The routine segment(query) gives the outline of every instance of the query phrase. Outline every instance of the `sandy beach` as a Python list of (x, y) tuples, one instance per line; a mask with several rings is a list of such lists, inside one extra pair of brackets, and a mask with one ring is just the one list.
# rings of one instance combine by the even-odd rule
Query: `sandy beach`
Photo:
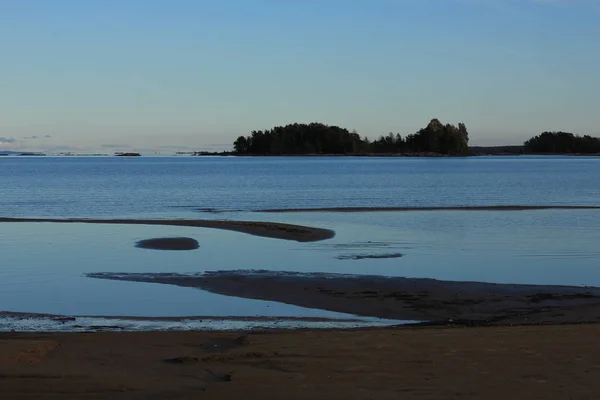
[(600, 325), (586, 325), (473, 328), (413, 328), (337, 331), (298, 331), (241, 333), (179, 332), (23, 334), (9, 333), (0, 335), (0, 391), (2, 399), (279, 399), (533, 399), (595, 399), (600, 388), (600, 349), (597, 345)]

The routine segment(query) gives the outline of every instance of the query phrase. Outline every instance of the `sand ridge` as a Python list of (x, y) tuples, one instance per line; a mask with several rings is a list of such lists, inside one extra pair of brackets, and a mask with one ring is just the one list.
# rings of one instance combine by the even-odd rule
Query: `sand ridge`
[(328, 229), (273, 222), (241, 221), (219, 220), (207, 220), (159, 219), (102, 219), (80, 218), (61, 219), (49, 218), (10, 218), (0, 217), (0, 223), (30, 222), (33, 223), (76, 223), (109, 224), (154, 225), (192, 227), (209, 228), (219, 229), (239, 232), (257, 236), (302, 242), (314, 242), (333, 238), (336, 233), (332, 230)]

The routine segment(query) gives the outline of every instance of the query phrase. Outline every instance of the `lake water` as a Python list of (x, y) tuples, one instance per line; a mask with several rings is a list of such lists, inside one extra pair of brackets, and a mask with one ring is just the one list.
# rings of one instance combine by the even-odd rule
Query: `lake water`
[(373, 206), (462, 206), (514, 204), (525, 205), (598, 205), (600, 196), (600, 157), (487, 157), (465, 158), (366, 158), (344, 157), (263, 157), (249, 158), (223, 157), (29, 157), (2, 157), (0, 161), (0, 214), (7, 216), (44, 216), (63, 217), (176, 215), (179, 207), (248, 210), (282, 208)]
[[(406, 206), (563, 205), (600, 205), (600, 158), (550, 157), (410, 158), (206, 158), (196, 157), (88, 158), (62, 157), (32, 158), (0, 157), (0, 217), (51, 217), (212, 218), (288, 222), (336, 230), (334, 239), (313, 243), (299, 243), (211, 229), (180, 227), (33, 223), (0, 223), (0, 311), (30, 312), (73, 315), (136, 316), (224, 316), (241, 317), (272, 316), (346, 318), (351, 316), (276, 303), (222, 296), (188, 288), (154, 284), (97, 280), (83, 276), (88, 272), (197, 272), (233, 269), (255, 269), (385, 275), (494, 282), (587, 285), (600, 285), (600, 228), (600, 210), (468, 211), (431, 211), (352, 213), (263, 213), (250, 211), (271, 208)], [(146, 250), (133, 247), (138, 239), (187, 235), (200, 241), (199, 250), (180, 252)], [(401, 253), (402, 258), (353, 260), (337, 259), (355, 255)], [(198, 212), (198, 208), (238, 211), (217, 214)]]

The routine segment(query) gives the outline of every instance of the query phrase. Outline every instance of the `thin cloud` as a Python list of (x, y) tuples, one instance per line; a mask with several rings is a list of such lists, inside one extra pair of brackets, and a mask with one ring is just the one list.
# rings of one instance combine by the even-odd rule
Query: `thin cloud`
[(232, 147), (232, 143), (223, 143), (221, 144), (208, 144), (201, 147), (204, 149), (213, 151), (222, 150), (230, 150)]
[(17, 139), (13, 138), (0, 137), (0, 143), (4, 144), (9, 143), (13, 143), (17, 142)]
[(83, 146), (77, 145), (56, 145), (52, 146), (48, 146), (43, 150), (47, 152), (56, 151), (72, 151), (70, 150), (77, 151), (82, 151), (87, 150), (87, 148)]
[(232, 143), (218, 143), (216, 144), (208, 144), (204, 146), (207, 147), (220, 147), (227, 146), (231, 147), (232, 145)]
[(183, 146), (169, 145), (163, 145), (159, 146), (156, 146), (156, 149), (184, 149), (188, 148), (187, 146)]
[(102, 144), (101, 147), (106, 148), (128, 148), (132, 147), (130, 145), (122, 144)]
[(35, 136), (31, 136), (23, 137), (22, 140), (33, 140), (38, 139), (51, 138), (51, 136), (49, 135), (41, 136), (33, 135)]

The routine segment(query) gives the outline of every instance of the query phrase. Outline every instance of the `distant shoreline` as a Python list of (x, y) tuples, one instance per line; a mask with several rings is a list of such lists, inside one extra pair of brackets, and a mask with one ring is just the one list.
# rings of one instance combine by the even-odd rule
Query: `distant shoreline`
[[(180, 156), (203, 157), (238, 157), (242, 158), (263, 157), (349, 157), (372, 158), (468, 158), (492, 156), (505, 157), (534, 156), (547, 157), (555, 156), (574, 157), (600, 157), (600, 153), (533, 153), (492, 151), (488, 152), (474, 152), (460, 155), (433, 153), (361, 153), (333, 154), (240, 154), (233, 152), (198, 152), (191, 151), (187, 152), (180, 152), (173, 154), (148, 154), (145, 156), (158, 156), (167, 157)], [(53, 154), (30, 154), (6, 153), (0, 152), (0, 156), (17, 157), (25, 157), (29, 156), (42, 157), (111, 157), (144, 156), (143, 153), (130, 154), (126, 155), (92, 154), (61, 153)]]
[(195, 157), (212, 156), (243, 157), (336, 157), (359, 157), (394, 158), (465, 158), (492, 156), (512, 157), (523, 156), (562, 156), (585, 157), (599, 157), (600, 153), (534, 153), (492, 151), (488, 152), (474, 152), (470, 154), (460, 154), (456, 155), (452, 154), (430, 153), (425, 152), (421, 153), (364, 153), (328, 154), (324, 153), (320, 154), (316, 153), (306, 154), (240, 154), (233, 152), (198, 152), (180, 153), (179, 155), (187, 155)]
[(292, 213), (315, 212), (355, 213), (362, 212), (400, 212), (423, 211), (523, 211), (546, 210), (556, 209), (561, 210), (600, 210), (600, 205), (492, 205), (490, 206), (437, 206), (415, 207), (404, 206), (376, 207), (329, 207), (307, 208), (281, 208), (252, 210), (232, 209), (195, 208), (195, 211), (215, 214), (237, 212), (260, 213)]
[(342, 207), (320, 208), (300, 208), (278, 209), (269, 209), (257, 210), (253, 212), (278, 213), (322, 212), (375, 212), (398, 211), (517, 211), (540, 210), (556, 209), (577, 210), (585, 210), (600, 209), (600, 205), (596, 206), (575, 205), (571, 206), (567, 205), (563, 206), (559, 205), (536, 206), (518, 205), (499, 205), (497, 206), (464, 206), (432, 207)]

